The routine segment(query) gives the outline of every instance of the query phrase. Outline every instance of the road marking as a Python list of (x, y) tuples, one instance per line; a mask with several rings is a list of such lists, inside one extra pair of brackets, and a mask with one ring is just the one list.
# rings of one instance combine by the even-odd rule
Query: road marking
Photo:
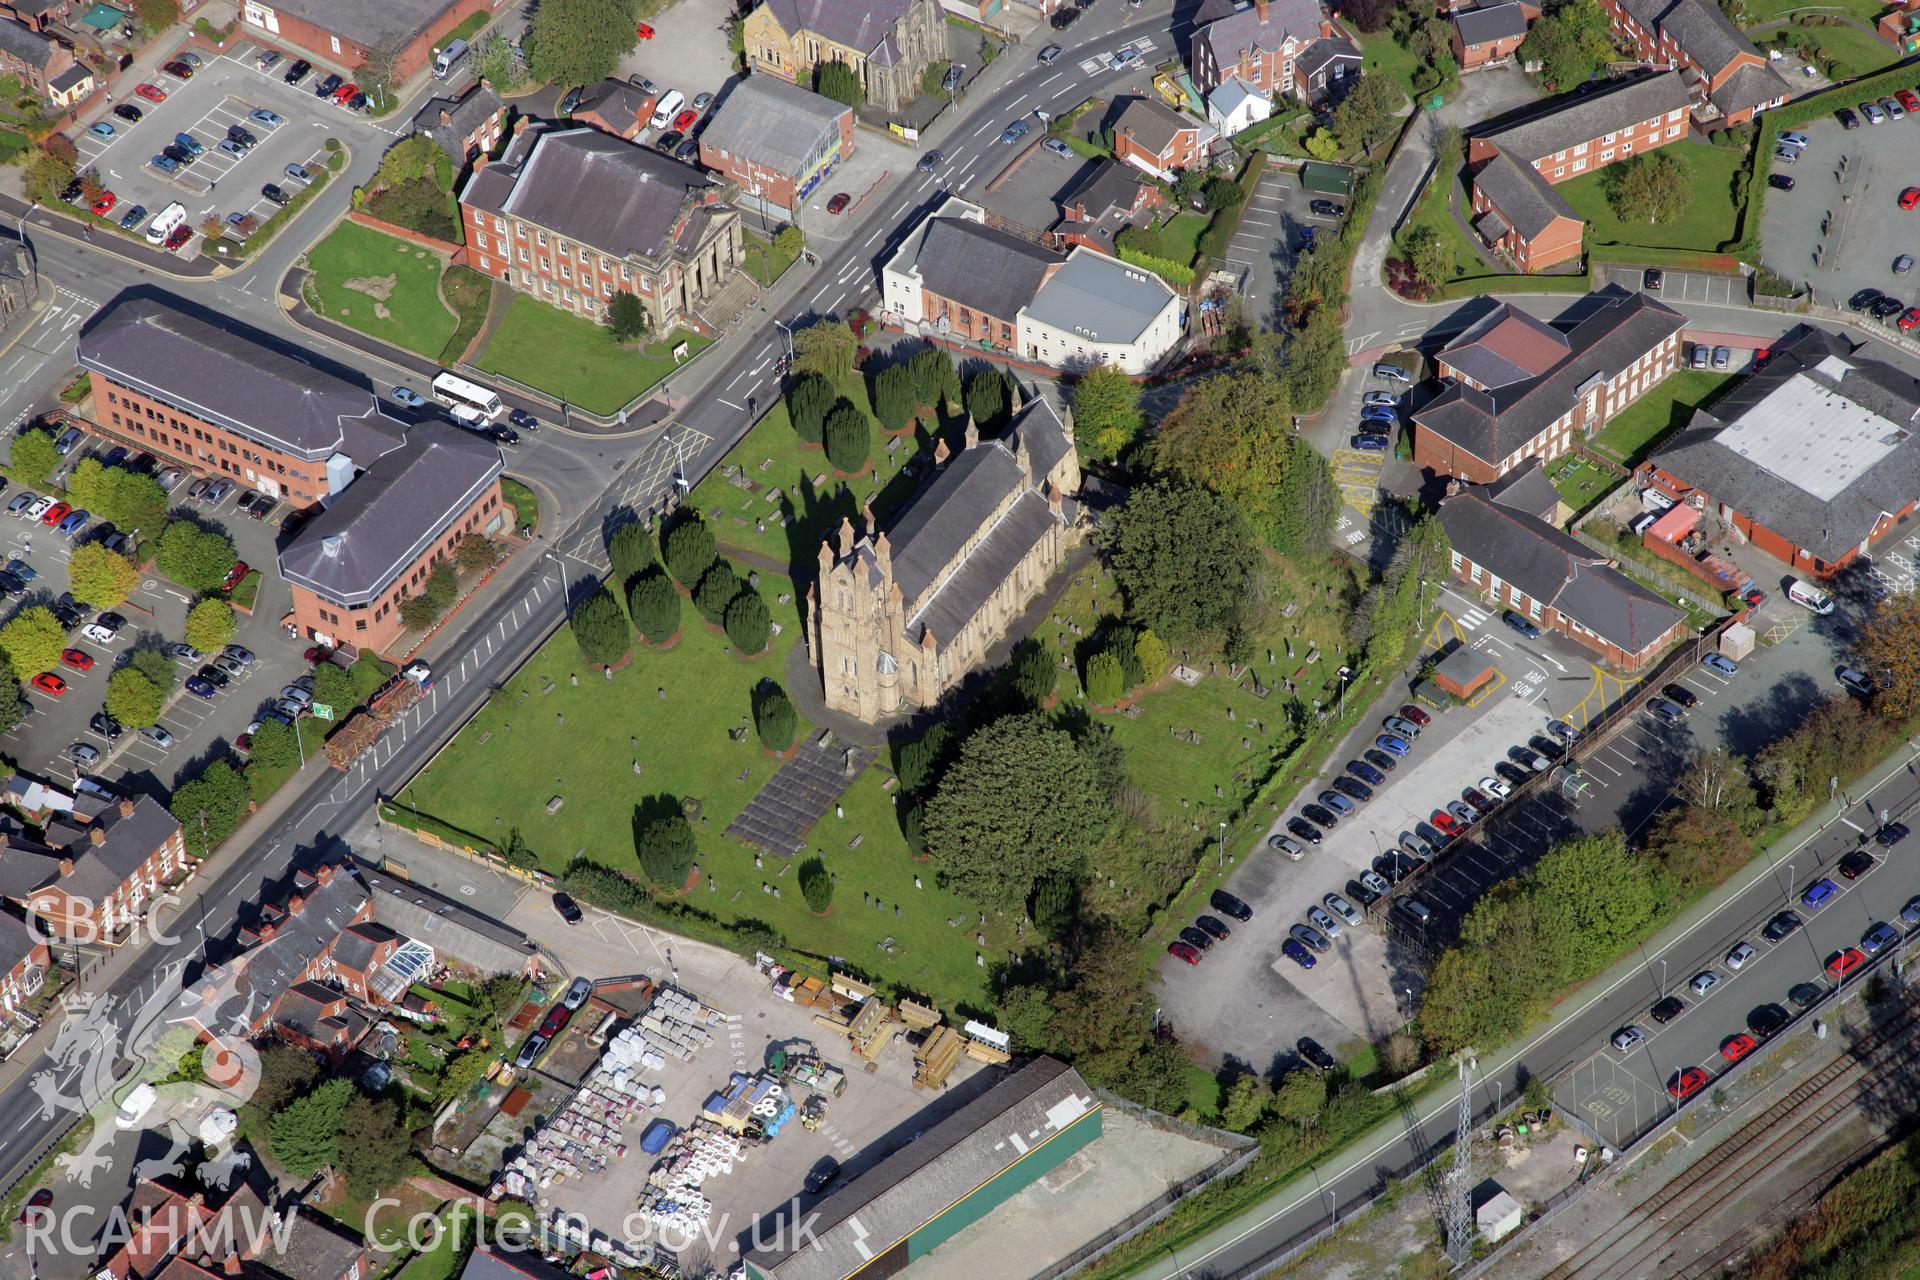
[[(863, 243), (864, 246), (871, 246), (885, 234), (888, 228), (884, 225), (875, 229), (873, 234), (866, 239)], [(930, 174), (929, 181), (932, 180)]]

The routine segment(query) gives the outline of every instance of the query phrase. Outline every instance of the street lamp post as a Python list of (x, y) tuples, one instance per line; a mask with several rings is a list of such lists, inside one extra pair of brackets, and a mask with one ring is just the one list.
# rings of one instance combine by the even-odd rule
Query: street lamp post
[(38, 286), (37, 267), (37, 254), (25, 235), (24, 225), (27, 218), (37, 207), (37, 200), (30, 203), (27, 209), (18, 216), (16, 224), (16, 236), (26, 253), (30, 272), (30, 291), (37, 297)]
[(787, 344), (787, 356), (790, 365), (794, 357), (794, 348), (792, 330), (791, 326), (775, 318), (774, 322), (782, 331), (786, 338)]
[(1226, 820), (1222, 820), (1218, 823), (1220, 832), (1219, 841), (1219, 869), (1224, 870), (1224, 837), (1227, 826)]
[(1661, 998), (1664, 1000), (1667, 994), (1668, 974), (1668, 960), (1663, 957), (1661, 961), (1662, 967)]

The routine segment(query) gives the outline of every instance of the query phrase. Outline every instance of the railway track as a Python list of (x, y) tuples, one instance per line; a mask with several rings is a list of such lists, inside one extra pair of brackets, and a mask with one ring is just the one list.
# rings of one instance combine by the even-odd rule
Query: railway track
[[(1545, 1280), (1572, 1280), (1587, 1276), (1624, 1277), (1655, 1274), (1655, 1256), (1692, 1222), (1737, 1197), (1765, 1166), (1836, 1116), (1856, 1105), (1860, 1093), (1887, 1068), (1897, 1066), (1920, 1021), (1911, 994), (1896, 1019), (1861, 1038), (1848, 1051), (1749, 1121), (1708, 1155), (1668, 1182), (1601, 1235), (1549, 1272)], [(1693, 1176), (1707, 1165), (1713, 1167), (1702, 1176)]]

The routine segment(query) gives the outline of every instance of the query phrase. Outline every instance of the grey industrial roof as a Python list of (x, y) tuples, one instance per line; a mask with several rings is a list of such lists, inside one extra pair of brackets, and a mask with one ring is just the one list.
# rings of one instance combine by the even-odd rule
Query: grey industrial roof
[(431, 137), (459, 163), (467, 160), (463, 142), (490, 117), (503, 109), (503, 100), (487, 84), (477, 82), (458, 99), (431, 97), (414, 116), (411, 123), (415, 133), (424, 133)]
[(364, 872), (375, 892), (374, 913), (378, 924), (431, 947), (438, 956), (449, 957), (486, 974), (521, 972), (536, 946), (523, 934), (418, 884), (390, 881), (374, 868)]
[(701, 137), (701, 142), (781, 173), (797, 175), (824, 152), (838, 146), (839, 122), (852, 108), (770, 75), (753, 75), (735, 84), (714, 110)]
[(916, 259), (924, 288), (936, 295), (1008, 323), (1034, 298), (1048, 270), (1063, 262), (1060, 256), (1028, 241), (969, 219), (937, 216), (928, 221)]
[(1518, 161), (1501, 151), (1484, 165), (1472, 181), (1501, 212), (1511, 225), (1528, 241), (1546, 230), (1556, 218), (1580, 219), (1568, 203), (1525, 161)]
[(455, 0), (274, 0), (272, 7), (281, 13), (292, 15), (322, 30), (369, 47), (388, 41), (409, 42), (426, 30), (429, 25), (452, 8)]
[(1709, 94), (1710, 100), (1726, 114), (1752, 109), (1789, 96), (1793, 91), (1783, 78), (1769, 66), (1746, 64), (1737, 69), (1721, 87)]
[(1528, 23), (1524, 12), (1516, 0), (1507, 0), (1488, 7), (1456, 11), (1452, 15), (1464, 43), (1469, 46), (1527, 34)]
[[(1585, 315), (1572, 325), (1555, 324), (1566, 333), (1568, 353), (1545, 374), (1480, 392), (1455, 381), (1413, 415), (1417, 424), (1485, 462), (1496, 463), (1532, 440), (1573, 406), (1577, 388), (1591, 378), (1610, 379), (1685, 326), (1685, 317), (1647, 294), (1611, 285), (1575, 305)], [(1510, 310), (1504, 302), (1489, 320), (1501, 317)]]
[(1482, 136), (1523, 163), (1539, 160), (1604, 135), (1688, 107), (1688, 94), (1682, 72), (1668, 71), (1624, 81), (1569, 98), (1557, 98), (1542, 114)]
[(657, 152), (588, 126), (566, 129), (523, 129), (503, 160), (483, 167), (468, 185), (464, 200), (492, 212), (504, 212), (621, 258), (632, 254), (656, 260), (669, 251), (687, 204), (715, 184), (699, 170)]
[(375, 599), (443, 533), (454, 518), (481, 495), (504, 468), (499, 449), (492, 440), (441, 421), (431, 420), (408, 427), (403, 441), (376, 460), (316, 518), (307, 523), (277, 558), (281, 576), (341, 605), (359, 605)]
[(497, 1246), (486, 1246), (474, 1249), (460, 1274), (459, 1280), (568, 1280), (570, 1273), (547, 1263), (535, 1252), (506, 1252)]
[[(1607, 565), (1605, 556), (1519, 506), (1510, 506), (1483, 486), (1472, 486), (1442, 501), (1439, 517), (1456, 552), (1629, 654), (1638, 654), (1662, 638), (1685, 615), (1681, 609)], [(1522, 465), (1537, 468), (1537, 459)]]
[(1144, 148), (1157, 154), (1165, 151), (1181, 131), (1200, 129), (1200, 125), (1156, 100), (1141, 96), (1136, 96), (1129, 99), (1114, 121), (1115, 134), (1130, 130), (1134, 140)]
[(1197, 36), (1214, 52), (1216, 63), (1223, 71), (1237, 63), (1243, 49), (1256, 49), (1267, 52), (1277, 51), (1289, 36), (1298, 41), (1309, 41), (1319, 37), (1324, 15), (1318, 0), (1275, 0), (1269, 5), (1267, 21), (1262, 22), (1257, 8), (1251, 3), (1211, 20), (1206, 16), (1224, 7), (1229, 0), (1221, 0), (1196, 14)]
[(8, 18), (0, 18), (0, 51), (30, 66), (43, 69), (50, 58), (54, 45), (50, 39), (22, 23)]
[[(842, 1280), (1039, 1148), (1101, 1104), (1073, 1070), (1055, 1059), (1042, 1057), (1014, 1073), (851, 1182), (815, 1209), (809, 1233), (782, 1233), (798, 1237), (797, 1243), (750, 1251), (746, 1259), (753, 1268), (778, 1280)], [(468, 1274), (461, 1280), (515, 1280), (519, 1277)]]
[[(1920, 451), (1912, 434), (1920, 420), (1920, 382), (1884, 362), (1853, 356), (1845, 341), (1821, 330), (1811, 329), (1775, 350), (1766, 368), (1735, 383), (1709, 411), (1697, 411), (1689, 425), (1650, 458), (1651, 464), (1752, 518), (1823, 560), (1835, 563), (1867, 537), (1880, 517), (1898, 512), (1920, 495)], [(1821, 462), (1802, 457), (1789, 466), (1761, 451), (1747, 448), (1743, 435), (1764, 428), (1777, 396), (1804, 397), (1811, 388), (1828, 399), (1832, 413), (1870, 414), (1896, 430), (1870, 466), (1855, 465), (1837, 449), (1831, 465), (1845, 469), (1827, 484)], [(1809, 419), (1806, 430), (1817, 442), (1834, 433)]]
[(1135, 342), (1171, 304), (1177, 305), (1177, 294), (1158, 276), (1082, 245), (1071, 254), (1064, 265), (1047, 277), (1023, 311), (1035, 320), (1105, 343)]
[(851, 48), (871, 54), (892, 35), (894, 27), (910, 8), (910, 0), (766, 0), (767, 6), (785, 32), (809, 31)]
[(343, 453), (363, 464), (396, 442), (404, 427), (386, 415), (373, 391), (321, 370), (301, 358), (148, 297), (129, 297), (112, 305), (82, 329), (76, 346), (79, 365), (283, 452), (313, 460)]

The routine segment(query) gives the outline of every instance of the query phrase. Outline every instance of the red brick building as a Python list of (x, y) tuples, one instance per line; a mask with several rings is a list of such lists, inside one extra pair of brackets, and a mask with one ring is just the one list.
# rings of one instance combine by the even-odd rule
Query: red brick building
[(592, 128), (519, 128), (500, 160), (479, 166), (459, 196), (471, 266), (547, 303), (599, 321), (616, 293), (635, 293), (645, 304), (653, 333), (665, 334), (723, 287), (743, 258), (739, 213), (722, 201), (723, 189), (699, 169)]
[(483, 80), (472, 85), (457, 99), (431, 97), (415, 114), (411, 122), (414, 133), (427, 135), (446, 152), (458, 168), (469, 165), (483, 155), (491, 154), (506, 135), (506, 109), (502, 100), (487, 82)]
[(1530, 24), (1540, 16), (1539, 8), (1510, 0), (1500, 3), (1468, 9), (1456, 9), (1451, 14), (1451, 38), (1456, 60), (1464, 72), (1512, 58), (1526, 38)]
[(493, 11), (493, 0), (272, 0), (247, 0), (238, 7), (249, 36), (351, 72), (365, 63), (373, 49), (394, 49), (394, 83), (408, 79), (427, 66), (436, 48), (447, 42), (452, 32), (473, 14)]
[(147, 797), (106, 801), (95, 795), (76, 797), (75, 809), (58, 813), (46, 822), (39, 842), (18, 831), (0, 832), (0, 897), (17, 906), (52, 940), (93, 945), (118, 945), (128, 940), (132, 928), (144, 918), (163, 889), (190, 871), (179, 822), (161, 804)]
[(1759, 112), (1785, 103), (1792, 89), (1713, 0), (1601, 0), (1610, 19), (1615, 37), (1652, 63), (1684, 71), (1694, 100), (1694, 116), (1703, 127), (1716, 129), (1744, 124)]
[(1454, 339), (1435, 357), (1436, 373), (1447, 385), (1412, 415), (1414, 461), (1426, 471), (1481, 484), (1492, 482), (1530, 460), (1551, 461), (1586, 439), (1677, 368), (1684, 317), (1652, 296), (1611, 286), (1583, 300), (1560, 324), (1551, 324), (1505, 303)]
[(1116, 257), (1116, 236), (1124, 227), (1149, 224), (1168, 203), (1159, 186), (1140, 177), (1132, 168), (1104, 159), (1077, 185), (1060, 198), (1061, 217), (1051, 230), (1063, 248), (1083, 245)]
[(701, 164), (734, 182), (744, 203), (758, 203), (793, 217), (801, 205), (855, 149), (853, 109), (772, 76), (752, 76), (735, 84), (713, 109), (699, 140)]
[(26, 23), (0, 16), (0, 73), (16, 76), (37, 93), (52, 100), (58, 105), (68, 105), (92, 91), (92, 75), (84, 66), (77, 63), (73, 50), (63, 42)]
[(10, 912), (0, 911), (0, 1009), (9, 1015), (24, 1008), (28, 1000), (41, 989), (51, 963), (51, 953), (46, 939), (26, 920)]
[(1261, 91), (1309, 103), (1319, 102), (1349, 77), (1360, 74), (1363, 60), (1359, 51), (1317, 0), (1204, 0), (1194, 17), (1191, 69), (1194, 82), (1204, 98), (1236, 76)]
[(1190, 168), (1204, 161), (1202, 130), (1211, 133), (1211, 129), (1152, 98), (1136, 96), (1120, 100), (1112, 125), (1114, 157), (1160, 179), (1171, 179), (1176, 172)]
[(585, 89), (569, 118), (572, 123), (588, 125), (623, 139), (632, 140), (648, 127), (656, 105), (656, 97), (625, 81), (608, 78)]

